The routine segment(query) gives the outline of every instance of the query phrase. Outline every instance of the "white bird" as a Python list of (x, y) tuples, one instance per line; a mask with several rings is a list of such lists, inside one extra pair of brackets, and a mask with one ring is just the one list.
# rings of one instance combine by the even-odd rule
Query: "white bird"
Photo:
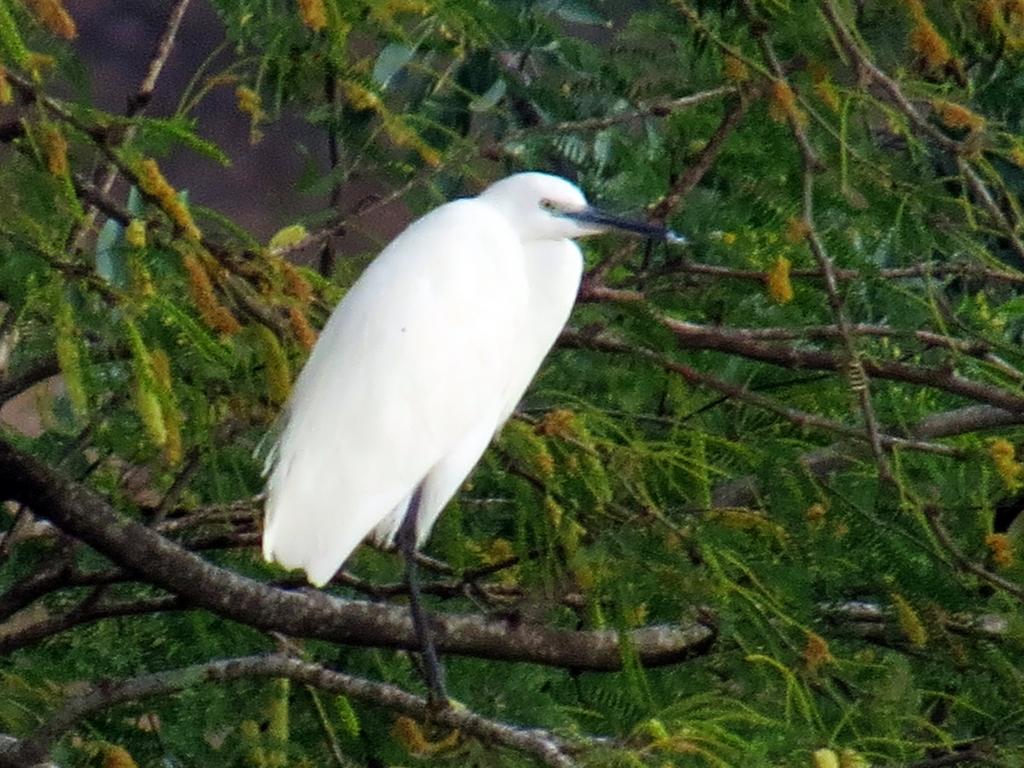
[(497, 430), (511, 414), (569, 317), (580, 283), (583, 259), (573, 239), (617, 228), (660, 239), (677, 239), (664, 229), (609, 216), (590, 207), (580, 189), (564, 179), (541, 173), (520, 173), (496, 182), (477, 197), (446, 203), (413, 223), (382, 251), (351, 288), (330, 317), (296, 383), (285, 413), (285, 427), (269, 458), (263, 555), (289, 568), (302, 568), (313, 585), (326, 584), (365, 537), (390, 546), (411, 514), (416, 546), (426, 539), (436, 519), (482, 455)]

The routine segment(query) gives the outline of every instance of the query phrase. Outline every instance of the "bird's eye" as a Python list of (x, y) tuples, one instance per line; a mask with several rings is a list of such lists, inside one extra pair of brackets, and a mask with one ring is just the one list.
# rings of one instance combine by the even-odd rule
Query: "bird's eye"
[(548, 199), (542, 199), (540, 202), (540, 206), (543, 210), (548, 211), (552, 211), (556, 210), (556, 206), (552, 200)]

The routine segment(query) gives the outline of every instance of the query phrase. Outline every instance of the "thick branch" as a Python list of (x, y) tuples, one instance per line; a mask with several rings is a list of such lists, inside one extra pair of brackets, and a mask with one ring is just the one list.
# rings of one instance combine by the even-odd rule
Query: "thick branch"
[[(857, 636), (872, 639), (889, 639), (903, 634), (895, 610), (879, 603), (866, 601), (847, 601), (821, 605), (820, 609), (825, 620), (842, 628), (848, 628)], [(1011, 631), (1011, 620), (1006, 616), (993, 613), (959, 613), (943, 617), (942, 627), (949, 632), (963, 636), (992, 640), (1006, 640)]]
[[(826, 350), (816, 350), (763, 342), (729, 328), (700, 325), (662, 316), (658, 319), (674, 334), (680, 349), (711, 350), (735, 355), (792, 369), (835, 371), (845, 370), (845, 362), (842, 356)], [(872, 378), (900, 381), (933, 388), (979, 403), (983, 403), (1006, 411), (1024, 412), (1024, 397), (1011, 391), (965, 378), (950, 367), (940, 366), (919, 366), (897, 361), (864, 359), (863, 367)], [(590, 340), (573, 331), (562, 333), (560, 343), (575, 346), (591, 344)]]
[(440, 711), (430, 710), (425, 699), (408, 693), (394, 686), (362, 679), (282, 655), (270, 655), (235, 658), (145, 675), (116, 682), (106, 682), (79, 696), (69, 699), (57, 713), (29, 738), (13, 744), (9, 742), (0, 744), (0, 768), (23, 768), (45, 758), (52, 744), (82, 719), (115, 705), (152, 696), (174, 693), (203, 683), (214, 682), (222, 683), (249, 678), (285, 678), (323, 690), (342, 694), (356, 700), (388, 709), (421, 720), (425, 720), (459, 730), (485, 743), (526, 753), (545, 765), (566, 768), (575, 764), (569, 755), (586, 744), (572, 744), (545, 730), (520, 728), (488, 719), (462, 708), (446, 708)]
[[(700, 325), (663, 317), (662, 321), (675, 335), (680, 348), (714, 350), (791, 368), (838, 371), (845, 370), (845, 359), (836, 353), (761, 342), (733, 329)], [(934, 388), (978, 402), (1011, 411), (1024, 411), (1024, 397), (1010, 391), (964, 378), (948, 367), (920, 366), (896, 361), (864, 359), (863, 364), (865, 372), (873, 378), (901, 381)]]
[[(338, 599), (313, 589), (299, 592), (274, 588), (208, 563), (141, 524), (118, 515), (96, 492), (62, 477), (31, 456), (0, 439), (0, 498), (19, 500), (69, 534), (82, 540), (116, 563), (197, 606), (251, 626), (297, 637), (317, 638), (356, 645), (416, 650), (417, 646), (408, 613), (404, 607)], [(613, 670), (621, 667), (620, 641), (617, 631), (570, 631), (461, 614), (429, 617), (437, 645), (442, 652), (511, 661), (522, 661), (574, 669)], [(654, 626), (633, 631), (630, 639), (642, 664), (650, 666), (674, 663), (705, 651), (714, 640), (714, 631), (698, 623), (687, 627)]]
[(6, 655), (18, 649), (35, 644), (45, 639), (77, 627), (114, 617), (125, 617), (180, 610), (187, 607), (186, 601), (176, 595), (165, 595), (160, 597), (127, 601), (105, 602), (94, 605), (90, 594), (79, 605), (62, 614), (48, 616), (27, 625), (10, 629), (4, 624), (0, 624), (0, 655)]

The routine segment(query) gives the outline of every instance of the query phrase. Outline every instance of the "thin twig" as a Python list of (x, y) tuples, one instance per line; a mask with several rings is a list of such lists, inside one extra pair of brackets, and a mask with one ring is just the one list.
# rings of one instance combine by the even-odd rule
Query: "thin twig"
[(599, 130), (622, 123), (631, 122), (648, 117), (664, 117), (684, 109), (689, 109), (709, 101), (736, 94), (738, 89), (733, 86), (721, 86), (685, 96), (654, 103), (650, 105), (642, 105), (635, 109), (606, 116), (546, 124), (542, 123), (509, 132), (504, 138), (505, 142), (520, 139), (527, 135)]
[[(125, 117), (130, 119), (142, 113), (149, 104), (157, 82), (174, 46), (182, 20), (191, 0), (177, 0), (169, 15), (163, 31), (149, 63), (146, 73), (135, 92), (128, 98)], [(79, 221), (68, 239), (72, 251), (79, 249), (85, 235), (92, 227), (95, 217), (95, 207), (88, 207), (84, 217)], [(109, 194), (119, 174), (117, 166), (112, 163), (107, 163), (104, 170), (94, 178), (98, 178), (97, 188), (104, 196)], [(122, 145), (130, 143), (136, 132), (135, 125), (129, 125), (123, 132), (117, 144)]]
[(964, 555), (940, 520), (940, 512), (937, 507), (929, 506), (924, 511), (924, 517), (936, 539), (961, 569), (974, 575), (993, 586), (1003, 590), (1020, 601), (1024, 603), (1024, 586), (1018, 584), (990, 571), (983, 566)]
[(717, 128), (690, 166), (674, 180), (669, 190), (653, 205), (649, 208), (649, 215), (652, 220), (663, 222), (677, 208), (681, 201), (687, 197), (706, 174), (720, 154), (725, 142), (745, 115), (754, 99), (755, 94), (744, 94), (731, 105)]

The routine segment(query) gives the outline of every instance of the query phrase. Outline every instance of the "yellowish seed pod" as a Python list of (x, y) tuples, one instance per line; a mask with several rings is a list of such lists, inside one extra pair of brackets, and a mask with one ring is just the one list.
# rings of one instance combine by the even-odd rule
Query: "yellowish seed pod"
[(992, 30), (996, 26), (997, 22), (1001, 15), (1000, 0), (982, 0), (978, 4), (975, 10), (975, 15), (980, 26), (988, 30)]
[(374, 93), (355, 81), (346, 80), (341, 83), (342, 92), (346, 100), (355, 110), (363, 110), (378, 111), (382, 110), (383, 105), (379, 97)]
[(13, 101), (13, 89), (7, 77), (6, 70), (1, 63), (0, 66), (0, 106), (5, 106), (11, 104)]
[(125, 230), (125, 239), (128, 245), (133, 248), (141, 249), (146, 247), (146, 223), (140, 219), (133, 219), (128, 225)]
[(506, 425), (501, 435), (501, 443), (505, 446), (512, 458), (519, 462), (539, 480), (545, 481), (553, 477), (555, 470), (555, 461), (545, 440), (536, 433), (532, 425), (523, 422), (519, 420), (511, 420)]
[(74, 412), (79, 415), (84, 414), (88, 408), (88, 400), (85, 387), (78, 333), (71, 306), (63, 296), (63, 288), (58, 286), (59, 296), (55, 321), (55, 342), (57, 358), (68, 397)]
[(427, 753), (430, 743), (419, 724), (413, 719), (406, 716), (399, 716), (395, 721), (392, 731), (394, 737), (409, 754), (416, 755), (422, 755)]
[(838, 113), (841, 107), (839, 96), (827, 67), (820, 62), (814, 62), (810, 67), (810, 72), (813, 84), (814, 92), (823, 103), (831, 110)]
[(150, 358), (154, 378), (159, 391), (159, 398), (163, 415), (166, 432), (166, 440), (163, 445), (163, 453), (166, 463), (171, 466), (177, 466), (183, 458), (183, 444), (181, 431), (182, 417), (173, 390), (169, 356), (163, 349), (157, 348), (151, 353)]
[(841, 751), (840, 756), (840, 768), (870, 768), (870, 764), (866, 758), (854, 750), (848, 748)]
[(28, 53), (26, 60), (26, 66), (35, 81), (41, 80), (45, 74), (52, 72), (56, 66), (56, 59), (52, 56), (34, 51)]
[(245, 720), (239, 724), (239, 735), (244, 742), (251, 744), (260, 742), (260, 728), (258, 723), (253, 720)]
[(808, 669), (811, 673), (815, 673), (822, 666), (834, 660), (827, 641), (821, 636), (813, 632), (807, 632), (807, 638), (803, 654), (804, 661)]
[(735, 56), (726, 54), (723, 61), (723, 73), (726, 79), (737, 84), (747, 82), (750, 78), (750, 73), (748, 68), (742, 60)]
[(269, 250), (273, 252), (294, 247), (307, 237), (309, 233), (306, 227), (300, 224), (292, 224), (281, 229), (272, 236), (267, 246)]
[(990, 551), (994, 563), (1000, 568), (1006, 568), (1011, 567), (1014, 563), (1014, 554), (1010, 538), (1006, 534), (996, 533), (986, 534), (985, 543)]
[(71, 40), (77, 37), (77, 30), (75, 22), (65, 8), (60, 0), (27, 0), (27, 4), (39, 23), (53, 35), (67, 40)]
[(541, 435), (568, 438), (574, 438), (578, 436), (577, 415), (570, 409), (556, 409), (546, 413), (537, 427), (536, 432)]
[(236, 89), (235, 93), (236, 99), (236, 104), (240, 112), (246, 114), (257, 120), (263, 114), (262, 107), (262, 101), (260, 95), (253, 89), (243, 85), (239, 85)]
[(151, 441), (157, 445), (164, 446), (167, 441), (167, 430), (164, 415), (164, 401), (168, 399), (163, 391), (154, 366), (152, 357), (138, 329), (130, 319), (125, 319), (125, 328), (132, 354), (134, 371), (133, 390), (133, 397), (136, 410)]
[(434, 756), (447, 751), (458, 745), (461, 736), (459, 731), (453, 731), (444, 738), (437, 741), (431, 741), (427, 738), (420, 725), (414, 719), (404, 716), (399, 716), (396, 720), (392, 732), (397, 741), (412, 755), (425, 757)]
[(315, 344), (318, 336), (309, 323), (303, 312), (296, 307), (291, 307), (289, 310), (289, 320), (291, 329), (293, 334), (300, 345), (307, 350), (311, 350)]
[(1012, 443), (1003, 438), (998, 438), (991, 441), (989, 448), (989, 455), (1006, 489), (1012, 491), (1020, 488), (1024, 479), (1024, 466), (1015, 457), (1015, 449)]
[(985, 124), (985, 119), (964, 106), (955, 102), (943, 100), (934, 100), (933, 107), (938, 118), (948, 127), (976, 132), (984, 128)]
[(899, 625), (906, 639), (915, 647), (922, 647), (928, 642), (928, 634), (923, 623), (918, 614), (908, 601), (898, 593), (893, 593), (891, 597), (896, 608)]
[(154, 200), (182, 232), (187, 239), (198, 241), (201, 237), (201, 233), (184, 203), (178, 198), (176, 190), (172, 187), (163, 175), (154, 159), (147, 158), (139, 163), (136, 173), (139, 186), (142, 191)]
[(650, 718), (639, 725), (634, 732), (636, 736), (641, 738), (646, 743), (651, 743), (655, 744), (667, 742), (670, 738), (670, 734), (663, 721), (656, 718)]
[(129, 272), (130, 288), (133, 295), (139, 298), (147, 299), (155, 295), (155, 286), (149, 270), (140, 252), (136, 250), (128, 254), (127, 263)]
[(304, 25), (312, 31), (318, 32), (327, 26), (327, 15), (324, 0), (298, 0), (300, 17)]
[(103, 749), (103, 768), (138, 768), (137, 764), (134, 760), (129, 752), (123, 747), (114, 745), (106, 745)]
[(246, 762), (254, 768), (267, 768), (266, 754), (262, 744), (262, 736), (258, 723), (252, 720), (246, 720), (239, 724), (239, 737), (247, 747), (246, 756)]
[(417, 152), (424, 163), (432, 168), (437, 168), (443, 163), (443, 155), (437, 150), (425, 142), (420, 141), (416, 147)]
[(284, 289), (287, 294), (296, 298), (304, 304), (308, 304), (313, 296), (313, 291), (312, 287), (308, 281), (294, 265), (287, 261), (283, 260), (279, 262), (281, 274), (284, 280)]
[(797, 105), (797, 98), (789, 83), (781, 79), (777, 79), (772, 82), (770, 90), (769, 116), (776, 122), (783, 122), (790, 120), (798, 125), (806, 124), (807, 117)]
[(164, 419), (166, 430), (166, 440), (163, 446), (163, 454), (164, 460), (170, 467), (178, 466), (183, 458), (183, 442), (181, 430), (181, 415), (177, 408), (165, 410)]
[(767, 274), (767, 285), (769, 294), (777, 303), (784, 304), (789, 302), (795, 297), (790, 277), (791, 262), (785, 256), (779, 256)]
[(144, 375), (136, 375), (134, 386), (134, 399), (137, 412), (151, 441), (157, 445), (164, 446), (167, 440), (167, 431), (158, 393), (154, 390), (153, 382), (148, 380)]
[(834, 750), (824, 748), (816, 750), (812, 753), (812, 764), (813, 768), (840, 768), (839, 758)]
[(233, 335), (241, 330), (241, 324), (220, 301), (215, 294), (212, 282), (206, 270), (198, 258), (192, 254), (186, 254), (183, 258), (183, 264), (187, 272), (190, 294), (202, 319), (212, 329), (228, 335)]
[(556, 530), (560, 529), (564, 515), (564, 509), (551, 495), (545, 495), (544, 502), (544, 508), (551, 526)]
[(41, 143), (45, 154), (48, 172), (55, 177), (62, 178), (67, 175), (69, 169), (68, 160), (68, 142), (57, 125), (49, 124), (43, 127), (41, 138)]
[(258, 347), (265, 370), (268, 397), (274, 404), (280, 404), (286, 401), (291, 389), (291, 367), (284, 350), (278, 340), (277, 336), (268, 328), (261, 324), (254, 325), (258, 338)]
[(905, 0), (913, 20), (909, 43), (910, 47), (919, 57), (928, 71), (935, 72), (944, 68), (953, 58), (948, 44), (926, 15), (922, 0)]
[(267, 702), (266, 715), (268, 721), (267, 732), (268, 738), (281, 744), (287, 743), (289, 739), (289, 709), (290, 681), (286, 678), (272, 680), (270, 697)]
[(649, 609), (646, 603), (641, 603), (637, 605), (629, 608), (624, 611), (624, 619), (628, 627), (639, 627), (644, 625), (649, 614)]
[(172, 387), (171, 370), (169, 357), (165, 350), (161, 348), (154, 349), (150, 356), (151, 365), (156, 382), (166, 391), (171, 391)]

